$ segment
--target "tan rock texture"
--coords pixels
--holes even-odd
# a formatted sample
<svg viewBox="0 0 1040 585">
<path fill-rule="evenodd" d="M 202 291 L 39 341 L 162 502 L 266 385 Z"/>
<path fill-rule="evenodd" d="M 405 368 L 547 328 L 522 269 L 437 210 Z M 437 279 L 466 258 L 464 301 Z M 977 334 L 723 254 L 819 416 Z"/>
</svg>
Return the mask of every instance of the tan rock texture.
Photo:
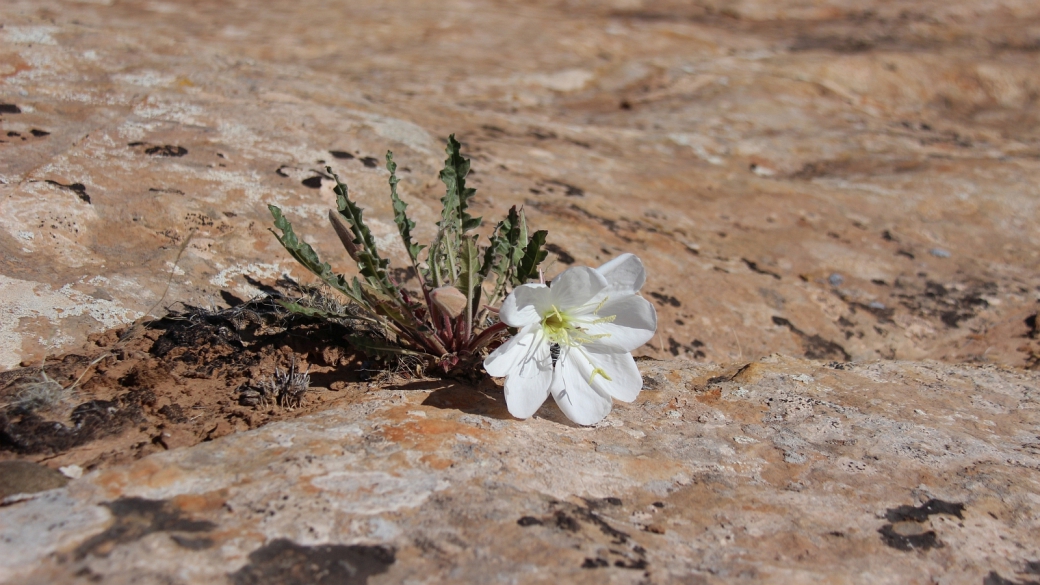
<svg viewBox="0 0 1040 585">
<path fill-rule="evenodd" d="M 641 361 L 647 387 L 634 405 L 618 405 L 608 419 L 592 429 L 574 426 L 551 404 L 527 422 L 510 418 L 498 391 L 439 382 L 413 387 L 374 389 L 350 406 L 146 458 L 127 466 L 98 471 L 31 500 L 0 508 L 0 580 L 11 583 L 734 583 L 1034 583 L 1040 559 L 1040 437 L 1040 375 L 995 367 L 892 362 L 827 366 L 811 361 L 771 356 L 736 372 L 686 361 Z"/>
<path fill-rule="evenodd" d="M 276 203 L 336 268 L 351 272 L 324 217 L 333 201 L 325 164 L 346 179 L 378 238 L 402 267 L 382 160 L 393 149 L 419 238 L 429 240 L 438 211 L 443 138 L 455 132 L 474 161 L 475 213 L 496 220 L 513 204 L 524 204 L 533 228 L 550 230 L 550 277 L 571 264 L 596 265 L 624 251 L 641 255 L 650 274 L 645 292 L 658 306 L 661 334 L 642 351 L 645 392 L 592 429 L 573 426 L 550 403 L 528 422 L 509 418 L 498 385 L 486 380 L 475 388 L 445 381 L 373 386 L 325 411 L 93 471 L 56 489 L 7 497 L 0 507 L 0 583 L 846 583 L 1032 585 L 1040 581 L 1040 422 L 1038 418 L 1040 247 L 1038 226 L 1040 4 L 1024 1 L 575 1 L 320 2 L 314 1 L 6 0 L 0 9 L 0 370 L 83 348 L 87 337 L 175 303 L 215 306 L 251 296 L 284 274 L 307 280 L 269 233 L 268 203 Z"/>
</svg>

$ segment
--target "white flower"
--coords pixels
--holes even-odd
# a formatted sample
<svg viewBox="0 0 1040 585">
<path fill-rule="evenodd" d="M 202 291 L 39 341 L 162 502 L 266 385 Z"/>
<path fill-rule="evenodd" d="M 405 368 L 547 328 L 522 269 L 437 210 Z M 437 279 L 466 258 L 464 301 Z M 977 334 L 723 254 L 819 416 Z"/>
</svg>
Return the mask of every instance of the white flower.
<svg viewBox="0 0 1040 585">
<path fill-rule="evenodd" d="M 520 328 L 519 333 L 485 358 L 484 367 L 491 376 L 505 376 L 505 396 L 509 412 L 519 418 L 528 418 L 534 414 L 550 394 L 567 417 L 578 424 L 589 425 L 599 422 L 611 411 L 612 397 L 625 402 L 633 402 L 642 387 L 642 378 L 630 352 L 650 340 L 656 332 L 657 318 L 653 305 L 637 294 L 645 281 L 645 271 L 640 260 L 632 254 L 624 254 L 598 268 L 572 267 L 555 278 L 549 287 L 543 284 L 526 284 L 516 288 L 503 302 L 499 318 L 508 325 Z"/>
</svg>

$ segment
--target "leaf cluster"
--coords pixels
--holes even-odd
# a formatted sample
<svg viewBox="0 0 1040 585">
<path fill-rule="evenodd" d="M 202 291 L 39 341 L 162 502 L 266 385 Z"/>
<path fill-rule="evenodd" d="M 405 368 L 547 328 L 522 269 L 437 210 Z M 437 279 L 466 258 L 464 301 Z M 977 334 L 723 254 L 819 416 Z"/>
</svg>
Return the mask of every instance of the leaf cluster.
<svg viewBox="0 0 1040 585">
<path fill-rule="evenodd" d="M 447 372 L 473 365 L 482 348 L 498 340 L 506 331 L 506 326 L 497 320 L 495 306 L 514 288 L 538 276 L 538 267 L 546 257 L 546 230 L 529 233 L 523 210 L 512 207 L 482 245 L 476 231 L 482 224 L 482 217 L 472 217 L 468 210 L 476 190 L 465 185 L 471 162 L 460 154 L 461 145 L 452 134 L 447 141 L 445 164 L 438 176 L 446 187 L 436 234 L 429 246 L 416 244 L 413 234 L 416 223 L 407 217 L 407 204 L 398 194 L 397 164 L 388 150 L 386 160 L 394 220 L 421 289 L 418 293 L 409 291 L 393 278 L 389 260 L 382 257 L 360 207 L 350 199 L 348 188 L 329 167 L 325 167 L 336 183 L 337 210 L 329 213 L 330 222 L 349 257 L 356 263 L 358 275 L 350 278 L 333 272 L 329 264 L 321 261 L 316 251 L 296 235 L 291 224 L 276 205 L 268 205 L 274 219 L 274 234 L 285 249 L 305 268 L 352 303 L 351 318 L 366 320 L 375 334 L 358 335 L 348 339 L 356 348 L 371 354 L 392 354 L 424 357 Z M 313 307 L 285 306 L 290 310 L 320 317 L 335 318 L 342 317 Z"/>
</svg>

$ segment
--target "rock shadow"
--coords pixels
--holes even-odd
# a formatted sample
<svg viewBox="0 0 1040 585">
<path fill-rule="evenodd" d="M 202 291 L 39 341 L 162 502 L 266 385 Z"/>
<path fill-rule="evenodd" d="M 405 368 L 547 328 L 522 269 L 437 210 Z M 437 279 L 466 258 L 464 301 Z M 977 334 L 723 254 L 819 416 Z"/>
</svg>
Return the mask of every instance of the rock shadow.
<svg viewBox="0 0 1040 585">
<path fill-rule="evenodd" d="M 469 414 L 474 414 L 501 420 L 512 420 L 513 418 L 509 413 L 502 391 L 491 380 L 485 380 L 477 386 L 473 386 L 459 382 L 449 381 L 438 381 L 418 382 L 396 388 L 399 389 L 433 390 L 429 396 L 421 403 L 425 406 L 431 406 L 436 408 L 457 410 Z"/>
</svg>

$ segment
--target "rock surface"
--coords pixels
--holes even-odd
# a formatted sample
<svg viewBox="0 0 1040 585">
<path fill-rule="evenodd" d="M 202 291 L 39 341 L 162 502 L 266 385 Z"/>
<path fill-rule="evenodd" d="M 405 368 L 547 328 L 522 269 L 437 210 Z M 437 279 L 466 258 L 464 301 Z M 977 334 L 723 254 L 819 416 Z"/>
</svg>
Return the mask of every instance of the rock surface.
<svg viewBox="0 0 1040 585">
<path fill-rule="evenodd" d="M 689 583 L 748 582 L 795 583 L 1034 583 L 1040 564 L 1040 436 L 1040 375 L 1000 368 L 900 362 L 841 365 L 772 356 L 735 371 L 683 361 L 642 361 L 647 387 L 634 405 L 620 405 L 596 428 L 573 427 L 551 403 L 528 422 L 509 418 L 499 392 L 437 382 L 415 387 L 375 389 L 354 404 L 92 473 L 32 500 L 0 508 L 0 580 L 11 583 L 526 583 Z"/>
<path fill-rule="evenodd" d="M 475 213 L 493 221 L 513 204 L 525 204 L 532 226 L 550 231 L 551 275 L 574 263 L 595 265 L 627 250 L 643 257 L 650 277 L 645 293 L 658 304 L 661 333 L 642 354 L 692 360 L 642 361 L 645 392 L 594 429 L 571 426 L 551 404 L 528 422 L 509 418 L 498 387 L 487 381 L 477 389 L 441 382 L 372 387 L 320 413 L 103 468 L 48 492 L 38 482 L 0 507 L 0 583 L 613 583 L 818 582 L 1036 584 L 1040 579 L 1040 439 L 1037 387 L 1040 349 L 1038 310 L 1040 135 L 1036 66 L 1040 5 L 1016 0 L 948 1 L 524 2 L 246 2 L 122 0 L 7 0 L 0 16 L 0 370 L 64 352 L 99 352 L 86 337 L 176 302 L 210 306 L 251 296 L 283 273 L 306 279 L 268 232 L 267 203 L 277 203 L 336 268 L 351 272 L 323 216 L 333 203 L 326 163 L 348 182 L 379 240 L 402 267 L 381 158 L 393 149 L 419 238 L 429 240 L 439 205 L 442 139 L 455 132 L 474 161 Z"/>
<path fill-rule="evenodd" d="M 134 319 L 158 303 L 220 304 L 224 288 L 245 297 L 284 272 L 304 276 L 270 235 L 266 203 L 276 203 L 339 269 L 350 271 L 323 216 L 334 201 L 322 168 L 329 163 L 348 182 L 383 244 L 397 247 L 382 158 L 392 148 L 402 169 L 402 193 L 428 241 L 442 188 L 436 178 L 444 137 L 455 131 L 474 160 L 477 212 L 493 220 L 514 204 L 525 204 L 534 226 L 549 230 L 554 252 L 550 276 L 572 262 L 595 265 L 627 250 L 644 256 L 662 319 L 661 335 L 645 353 L 720 362 L 753 359 L 776 351 L 822 359 L 927 359 L 1036 366 L 1038 346 L 1025 321 L 1037 312 L 1040 254 L 1037 198 L 1040 152 L 1035 64 L 1040 4 L 1010 0 L 987 2 L 672 2 L 447 2 L 265 2 L 262 11 L 233 1 L 9 0 L 0 7 L 0 332 L 0 368 L 80 347 L 88 333 Z M 176 268 L 177 250 L 193 229 L 195 234 Z"/>
</svg>

